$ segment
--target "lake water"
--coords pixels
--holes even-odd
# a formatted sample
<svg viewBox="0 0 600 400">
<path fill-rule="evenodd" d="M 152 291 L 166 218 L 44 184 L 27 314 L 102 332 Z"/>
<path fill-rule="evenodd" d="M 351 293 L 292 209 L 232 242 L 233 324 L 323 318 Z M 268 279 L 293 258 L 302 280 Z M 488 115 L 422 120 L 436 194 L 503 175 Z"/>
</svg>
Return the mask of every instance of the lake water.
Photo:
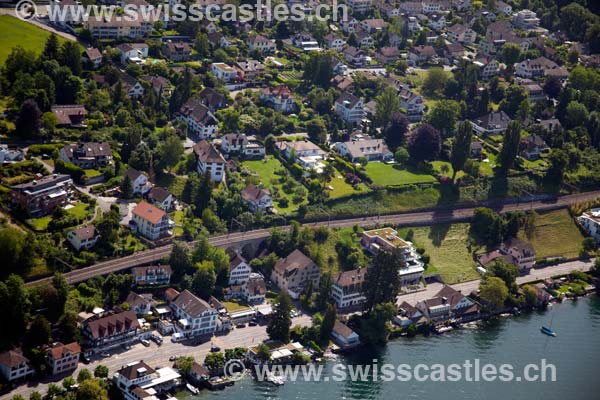
<svg viewBox="0 0 600 400">
<path fill-rule="evenodd" d="M 374 357 L 374 353 L 356 352 L 338 360 L 325 362 L 325 369 L 331 373 L 335 361 L 350 364 L 371 364 L 373 358 L 377 358 L 379 365 L 386 363 L 415 365 L 420 363 L 431 364 L 463 364 L 465 360 L 481 359 L 481 364 L 490 363 L 497 365 L 510 362 L 514 367 L 516 376 L 521 375 L 523 366 L 532 363 L 540 364 L 541 358 L 556 366 L 557 382 L 415 382 L 386 382 L 369 380 L 358 382 L 308 382 L 304 381 L 288 382 L 279 387 L 247 378 L 224 390 L 215 392 L 202 391 L 197 397 L 182 393 L 180 398 L 209 400 L 214 399 L 242 400 L 251 399 L 304 399 L 309 400 L 366 399 L 497 399 L 501 400 L 524 399 L 600 399 L 600 297 L 590 297 L 555 305 L 545 312 L 528 313 L 517 317 L 504 318 L 481 329 L 463 329 L 438 336 L 394 339 Z M 552 338 L 541 334 L 539 330 L 542 325 L 548 325 L 551 320 L 558 337 Z"/>
</svg>

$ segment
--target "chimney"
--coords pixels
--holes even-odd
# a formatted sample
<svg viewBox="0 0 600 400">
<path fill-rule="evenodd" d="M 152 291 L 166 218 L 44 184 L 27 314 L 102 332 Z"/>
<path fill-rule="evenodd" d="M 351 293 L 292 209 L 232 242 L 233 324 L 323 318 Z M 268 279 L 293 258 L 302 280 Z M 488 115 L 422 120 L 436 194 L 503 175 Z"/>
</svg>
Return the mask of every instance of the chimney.
<svg viewBox="0 0 600 400">
<path fill-rule="evenodd" d="M 443 304 L 447 304 L 447 298 L 446 297 L 442 297 L 442 302 Z"/>
</svg>

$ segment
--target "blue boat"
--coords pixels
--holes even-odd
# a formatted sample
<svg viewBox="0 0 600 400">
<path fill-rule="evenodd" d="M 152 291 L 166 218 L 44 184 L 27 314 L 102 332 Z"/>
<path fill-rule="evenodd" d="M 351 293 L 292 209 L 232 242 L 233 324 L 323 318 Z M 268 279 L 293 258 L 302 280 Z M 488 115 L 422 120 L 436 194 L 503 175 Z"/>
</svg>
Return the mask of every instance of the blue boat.
<svg viewBox="0 0 600 400">
<path fill-rule="evenodd" d="M 547 327 L 543 326 L 542 326 L 540 330 L 543 334 L 545 334 L 549 336 L 555 337 L 556 335 L 556 333 L 551 329 Z"/>
</svg>

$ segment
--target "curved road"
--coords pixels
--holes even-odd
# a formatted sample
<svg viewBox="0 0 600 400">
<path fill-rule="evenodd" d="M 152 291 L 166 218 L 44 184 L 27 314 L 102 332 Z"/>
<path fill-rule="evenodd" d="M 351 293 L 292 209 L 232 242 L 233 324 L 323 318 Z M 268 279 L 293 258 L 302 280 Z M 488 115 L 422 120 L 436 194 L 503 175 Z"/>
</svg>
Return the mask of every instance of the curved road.
<svg viewBox="0 0 600 400">
<path fill-rule="evenodd" d="M 305 225 L 326 225 L 332 228 L 347 228 L 355 225 L 366 226 L 381 224 L 395 224 L 407 226 L 416 226 L 465 221 L 471 218 L 476 207 L 460 207 L 452 208 L 444 207 L 432 211 L 412 212 L 378 216 L 363 217 L 306 223 Z M 158 261 L 169 254 L 174 245 L 171 244 L 139 252 L 132 255 L 99 263 L 91 266 L 65 273 L 65 277 L 69 283 L 76 283 L 84 281 L 98 275 L 104 275 L 125 270 L 135 266 L 147 264 Z M 505 212 L 521 210 L 548 210 L 562 208 L 575 203 L 597 199 L 600 195 L 600 191 L 590 192 L 559 197 L 552 201 L 525 201 L 500 205 L 493 208 L 499 212 Z M 217 247 L 226 247 L 233 246 L 246 241 L 264 239 L 270 235 L 270 228 L 210 237 L 208 242 Z M 46 281 L 52 278 L 43 278 L 26 283 L 27 287 Z M 288 229 L 287 225 L 281 229 Z M 193 242 L 188 245 L 193 246 Z"/>
</svg>

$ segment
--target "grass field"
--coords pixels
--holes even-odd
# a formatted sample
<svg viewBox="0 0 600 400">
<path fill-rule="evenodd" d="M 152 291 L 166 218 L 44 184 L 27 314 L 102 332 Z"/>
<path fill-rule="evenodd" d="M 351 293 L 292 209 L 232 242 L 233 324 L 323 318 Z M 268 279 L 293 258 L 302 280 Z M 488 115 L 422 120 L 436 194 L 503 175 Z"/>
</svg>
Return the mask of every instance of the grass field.
<svg viewBox="0 0 600 400">
<path fill-rule="evenodd" d="M 476 270 L 476 266 L 467 246 L 467 241 L 469 233 L 469 224 L 462 223 L 460 224 L 447 224 L 424 227 L 413 228 L 414 236 L 413 241 L 415 246 L 424 248 L 426 252 L 430 257 L 430 265 L 427 269 L 426 273 L 439 273 L 446 284 L 450 284 L 477 279 L 479 275 Z M 408 229 L 402 229 L 399 234 L 405 234 Z"/>
<path fill-rule="evenodd" d="M 340 172 L 336 170 L 333 179 L 327 184 L 333 187 L 333 190 L 330 191 L 330 198 L 333 199 L 349 196 L 353 194 L 368 192 L 369 190 L 363 183 L 359 184 L 357 190 L 352 186 L 346 182 L 343 176 Z"/>
<path fill-rule="evenodd" d="M 397 169 L 394 165 L 378 162 L 367 163 L 365 170 L 375 185 L 384 186 L 408 184 L 433 182 L 436 180 L 432 175 L 415 170 L 407 169 Z"/>
<path fill-rule="evenodd" d="M 73 207 L 66 210 L 68 214 L 70 214 L 78 218 L 79 219 L 83 219 L 87 216 L 88 203 L 78 202 Z"/>
<path fill-rule="evenodd" d="M 33 51 L 37 54 L 41 53 L 47 39 L 51 33 L 47 31 L 8 15 L 0 15 L 0 63 L 2 66 L 14 46 L 21 45 L 24 49 Z M 59 36 L 59 42 L 64 43 L 65 39 Z"/>
<path fill-rule="evenodd" d="M 569 258 L 578 256 L 584 237 L 566 209 L 562 209 L 537 215 L 535 226 L 535 232 L 533 237 L 527 238 L 524 232 L 519 233 L 520 238 L 530 241 L 536 252 L 536 258 L 557 257 L 564 257 Z"/>
<path fill-rule="evenodd" d="M 225 307 L 229 313 L 245 310 L 250 308 L 248 306 L 242 305 L 236 302 L 230 301 L 223 301 L 222 303 Z"/>
</svg>

